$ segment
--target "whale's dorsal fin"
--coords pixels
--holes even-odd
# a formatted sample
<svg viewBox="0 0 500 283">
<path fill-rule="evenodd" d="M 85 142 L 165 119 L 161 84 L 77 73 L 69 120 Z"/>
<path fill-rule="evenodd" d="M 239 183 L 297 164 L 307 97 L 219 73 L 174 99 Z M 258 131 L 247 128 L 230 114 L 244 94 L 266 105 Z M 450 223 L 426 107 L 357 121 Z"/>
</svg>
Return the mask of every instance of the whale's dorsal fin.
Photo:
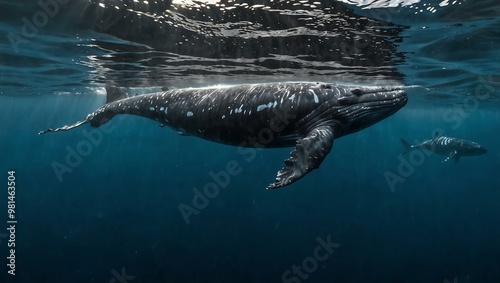
<svg viewBox="0 0 500 283">
<path fill-rule="evenodd" d="M 106 104 L 119 100 L 123 99 L 128 97 L 126 93 L 120 88 L 118 87 L 107 86 L 105 87 L 106 93 Z"/>
<path fill-rule="evenodd" d="M 269 189 L 275 189 L 292 183 L 301 178 L 314 169 L 318 168 L 333 146 L 334 136 L 334 129 L 330 126 L 320 126 L 313 129 L 302 139 L 298 140 L 295 148 L 291 153 L 291 157 L 285 161 L 285 167 L 280 170 L 277 174 L 276 181 L 267 187 Z"/>
<path fill-rule="evenodd" d="M 437 140 L 441 135 L 439 131 L 436 131 L 433 139 L 431 140 L 433 141 Z"/>
<path fill-rule="evenodd" d="M 438 132 L 440 131 L 436 131 L 434 136 L 432 140 L 431 139 L 431 144 L 432 144 L 438 140 L 438 138 L 442 135 Z"/>
</svg>

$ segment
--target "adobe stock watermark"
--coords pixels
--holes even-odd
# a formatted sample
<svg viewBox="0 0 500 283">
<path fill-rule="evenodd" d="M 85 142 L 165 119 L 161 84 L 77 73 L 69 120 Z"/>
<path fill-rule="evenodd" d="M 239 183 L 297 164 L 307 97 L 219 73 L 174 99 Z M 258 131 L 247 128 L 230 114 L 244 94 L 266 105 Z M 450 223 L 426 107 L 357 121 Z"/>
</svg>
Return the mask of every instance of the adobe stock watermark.
<svg viewBox="0 0 500 283">
<path fill-rule="evenodd" d="M 183 203 L 178 204 L 178 208 L 185 223 L 189 225 L 191 222 L 190 218 L 194 215 L 199 215 L 201 211 L 207 207 L 211 200 L 219 196 L 221 190 L 227 187 L 231 181 L 231 177 L 237 176 L 243 172 L 240 162 L 235 160 L 231 160 L 226 163 L 225 169 L 216 173 L 212 171 L 208 172 L 211 180 L 204 185 L 202 191 L 197 188 L 193 188 L 194 195 L 190 205 Z M 276 135 L 283 131 L 290 121 L 296 118 L 296 115 L 275 110 L 275 115 L 269 122 L 269 127 L 260 129 L 256 136 L 249 138 L 248 142 L 241 143 L 238 147 L 238 152 L 247 163 L 251 163 L 257 156 L 257 150 L 262 150 L 265 146 L 275 140 Z"/>
<path fill-rule="evenodd" d="M 121 272 L 122 273 L 120 273 L 114 269 L 111 270 L 113 277 L 114 278 L 110 279 L 109 283 L 126 283 L 131 281 L 135 279 L 136 276 L 128 275 L 126 272 L 125 267 L 122 267 Z"/>
<path fill-rule="evenodd" d="M 92 128 L 89 130 L 85 129 L 81 131 L 84 138 L 77 143 L 74 147 L 69 145 L 65 147 L 67 153 L 63 162 L 54 161 L 50 164 L 59 182 L 63 182 L 64 178 L 63 179 L 64 174 L 73 172 L 75 168 L 82 164 L 84 157 L 91 155 L 95 148 L 97 148 L 102 142 L 105 135 L 113 132 L 116 128 L 112 121 L 109 122 L 104 124 L 97 128 Z M 124 115 L 119 115 L 118 120 L 126 119 Z"/>
<path fill-rule="evenodd" d="M 61 5 L 64 5 L 70 2 L 72 0 L 39 0 L 37 3 L 40 9 L 33 14 L 31 18 L 23 17 L 21 20 L 23 24 L 21 28 L 20 33 L 9 32 L 8 38 L 12 47 L 16 53 L 19 53 L 19 45 L 29 43 L 30 39 L 34 39 L 39 33 L 39 29 L 44 28 L 48 23 L 50 18 L 54 17 L 59 13 L 61 9 Z"/>
<path fill-rule="evenodd" d="M 308 279 L 312 273 L 314 273 L 318 268 L 320 263 L 325 261 L 329 259 L 334 250 L 340 247 L 342 245 L 339 243 L 335 243 L 331 241 L 331 235 L 326 236 L 326 241 L 319 237 L 316 238 L 318 245 L 314 248 L 311 256 L 305 257 L 299 265 L 292 265 L 290 269 L 286 270 L 281 277 L 283 283 L 299 283 Z"/>
</svg>

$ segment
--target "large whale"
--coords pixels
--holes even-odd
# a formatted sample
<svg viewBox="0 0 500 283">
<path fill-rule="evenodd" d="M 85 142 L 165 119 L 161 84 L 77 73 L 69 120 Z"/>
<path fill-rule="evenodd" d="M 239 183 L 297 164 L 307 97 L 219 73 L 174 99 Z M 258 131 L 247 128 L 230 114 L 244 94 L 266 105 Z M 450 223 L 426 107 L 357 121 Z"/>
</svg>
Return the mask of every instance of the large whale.
<svg viewBox="0 0 500 283">
<path fill-rule="evenodd" d="M 438 154 L 447 156 L 442 162 L 442 163 L 446 162 L 452 158 L 457 164 L 462 156 L 474 156 L 484 154 L 488 151 L 478 143 L 463 139 L 443 136 L 442 137 L 437 131 L 434 138 L 430 140 L 427 140 L 419 144 L 412 145 L 402 138 L 401 141 L 405 149 L 404 154 L 416 148 L 424 149 Z"/>
<path fill-rule="evenodd" d="M 276 181 L 268 186 L 268 190 L 288 185 L 298 180 L 314 169 L 318 168 L 333 146 L 334 139 L 359 131 L 393 114 L 407 103 L 407 94 L 398 87 L 340 85 L 331 83 L 291 82 L 279 83 L 251 84 L 197 88 L 177 89 L 156 93 L 128 97 L 112 89 L 108 89 L 108 99 L 106 104 L 74 124 L 43 131 L 38 134 L 72 129 L 89 122 L 92 127 L 98 127 L 109 121 L 117 114 L 131 114 L 153 119 L 182 133 L 225 144 L 247 147 L 295 147 L 285 165 L 277 174 Z"/>
</svg>

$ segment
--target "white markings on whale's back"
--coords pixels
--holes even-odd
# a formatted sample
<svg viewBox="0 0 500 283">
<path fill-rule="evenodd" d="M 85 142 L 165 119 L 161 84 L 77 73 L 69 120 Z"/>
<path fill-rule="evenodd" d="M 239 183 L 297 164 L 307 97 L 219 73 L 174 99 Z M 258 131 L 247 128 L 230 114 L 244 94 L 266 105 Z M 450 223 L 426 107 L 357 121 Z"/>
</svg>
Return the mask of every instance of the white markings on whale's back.
<svg viewBox="0 0 500 283">
<path fill-rule="evenodd" d="M 191 92 L 176 90 L 167 91 L 159 95 L 153 96 L 144 95 L 141 99 L 137 99 L 130 107 L 137 109 L 141 108 L 147 111 L 156 111 L 168 116 L 161 119 L 167 121 L 173 115 L 203 119 L 218 119 L 222 120 L 234 115 L 251 115 L 256 112 L 269 111 L 283 107 L 287 107 L 287 109 L 295 109 L 298 104 L 307 101 L 318 104 L 322 101 L 323 89 L 301 85 L 295 87 L 291 87 L 279 85 L 273 88 L 264 88 L 260 85 L 252 85 L 245 89 L 237 89 L 228 92 L 226 87 L 200 88 L 195 89 Z M 256 92 L 256 96 L 250 97 L 245 94 Z M 221 106 L 227 111 L 222 111 Z M 222 104 L 218 101 L 225 101 Z"/>
<path fill-rule="evenodd" d="M 313 89 L 309 89 L 309 91 L 312 95 L 313 93 L 314 101 L 315 103 L 319 103 L 319 99 L 317 95 L 314 91 Z"/>
<path fill-rule="evenodd" d="M 271 108 L 271 107 L 275 108 L 277 106 L 278 102 L 276 101 L 272 102 L 270 102 L 266 104 L 262 104 L 257 106 L 256 111 L 259 112 L 267 108 Z"/>
<path fill-rule="evenodd" d="M 243 104 L 241 104 L 239 108 L 235 109 L 235 113 L 239 113 L 243 112 L 243 108 L 242 110 Z"/>
<path fill-rule="evenodd" d="M 257 106 L 256 111 L 259 112 L 267 108 L 271 107 L 273 103 L 271 102 L 267 103 L 269 104 L 262 104 Z"/>
<path fill-rule="evenodd" d="M 446 146 L 447 145 L 452 141 L 451 138 L 445 137 L 440 137 L 439 139 L 443 138 L 442 139 L 441 141 L 437 141 L 444 145 Z"/>
</svg>

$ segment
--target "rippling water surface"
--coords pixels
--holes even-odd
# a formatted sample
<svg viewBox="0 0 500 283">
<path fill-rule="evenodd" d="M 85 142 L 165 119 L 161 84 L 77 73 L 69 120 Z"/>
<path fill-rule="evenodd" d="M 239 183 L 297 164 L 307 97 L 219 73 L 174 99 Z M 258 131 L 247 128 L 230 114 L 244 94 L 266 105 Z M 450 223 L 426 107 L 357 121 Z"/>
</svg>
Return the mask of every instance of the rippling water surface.
<svg viewBox="0 0 500 283">
<path fill-rule="evenodd" d="M 474 88 L 482 76 L 490 76 L 491 84 L 498 85 L 498 52 L 499 8 L 497 1 L 438 1 L 434 2 L 406 1 L 265 1 L 256 3 L 241 1 L 91 1 L 70 1 L 66 4 L 48 5 L 49 16 L 40 5 L 29 2 L 4 4 L 3 38 L 1 48 L 3 94 L 11 86 L 17 86 L 16 91 L 25 94 L 43 94 L 55 89 L 65 91 L 72 87 L 76 88 L 111 84 L 130 87 L 187 87 L 197 85 L 293 80 L 330 81 L 417 85 L 429 91 L 428 95 L 434 98 L 454 97 L 467 95 L 467 89 Z"/>
</svg>

